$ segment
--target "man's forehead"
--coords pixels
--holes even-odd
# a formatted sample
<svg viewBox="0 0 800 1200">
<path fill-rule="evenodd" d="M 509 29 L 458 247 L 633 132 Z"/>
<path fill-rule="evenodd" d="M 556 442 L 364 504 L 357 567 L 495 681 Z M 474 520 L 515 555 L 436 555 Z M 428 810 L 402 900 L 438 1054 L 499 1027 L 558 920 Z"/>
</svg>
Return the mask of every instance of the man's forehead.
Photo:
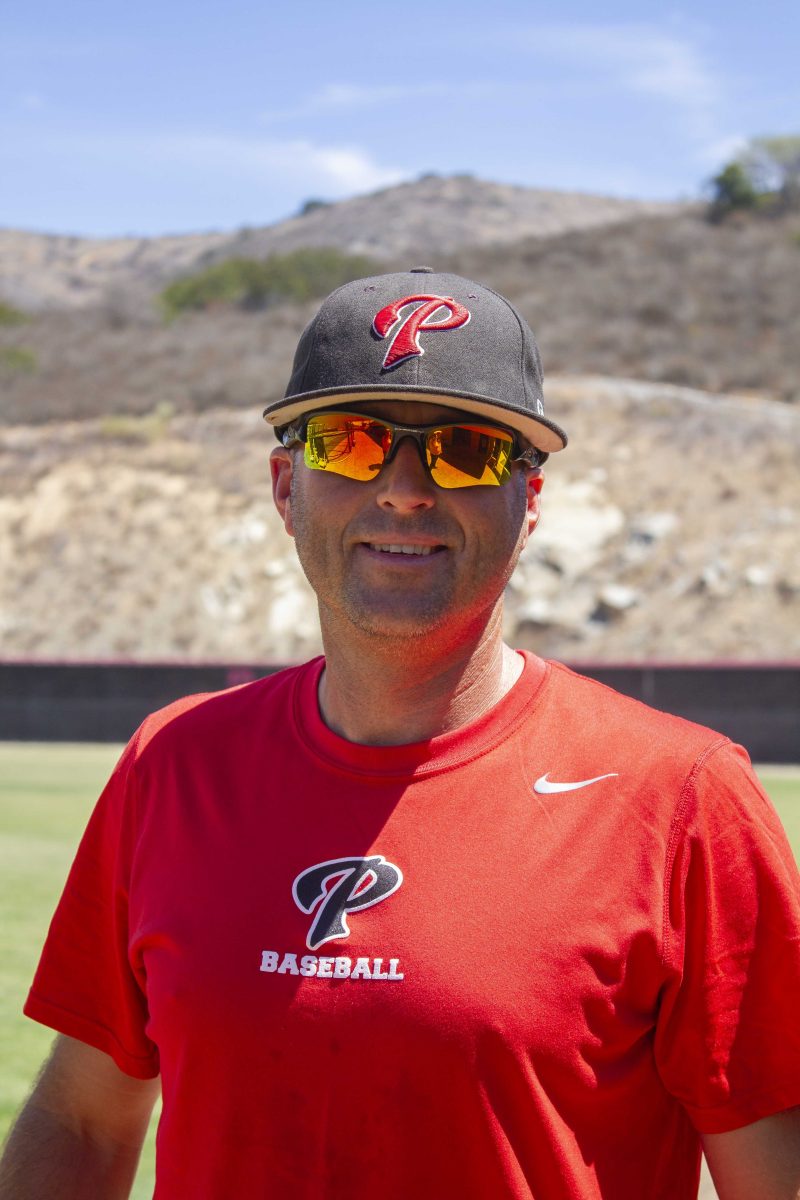
<svg viewBox="0 0 800 1200">
<path fill-rule="evenodd" d="M 450 424 L 460 422 L 475 423 L 482 420 L 473 413 L 432 402 L 415 400 L 385 400 L 371 399 L 359 402 L 347 402 L 347 411 L 362 412 L 372 416 L 399 424 L 417 425 Z"/>
</svg>

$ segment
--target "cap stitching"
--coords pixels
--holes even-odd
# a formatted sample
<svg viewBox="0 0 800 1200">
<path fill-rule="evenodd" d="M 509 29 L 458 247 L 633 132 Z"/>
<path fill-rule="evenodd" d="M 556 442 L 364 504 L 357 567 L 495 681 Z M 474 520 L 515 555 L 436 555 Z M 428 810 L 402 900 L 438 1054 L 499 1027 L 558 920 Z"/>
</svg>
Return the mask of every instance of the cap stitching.
<svg viewBox="0 0 800 1200">
<path fill-rule="evenodd" d="M 493 289 L 486 287 L 486 289 L 499 299 L 510 311 L 517 325 L 520 335 L 519 372 L 522 385 L 522 393 L 525 400 L 529 398 L 526 386 L 524 363 L 525 349 L 525 332 L 520 315 L 516 309 L 506 298 Z M 538 406 L 535 406 L 535 418 L 544 415 L 538 411 Z M 529 397 L 533 399 L 538 399 L 538 397 Z"/>
</svg>

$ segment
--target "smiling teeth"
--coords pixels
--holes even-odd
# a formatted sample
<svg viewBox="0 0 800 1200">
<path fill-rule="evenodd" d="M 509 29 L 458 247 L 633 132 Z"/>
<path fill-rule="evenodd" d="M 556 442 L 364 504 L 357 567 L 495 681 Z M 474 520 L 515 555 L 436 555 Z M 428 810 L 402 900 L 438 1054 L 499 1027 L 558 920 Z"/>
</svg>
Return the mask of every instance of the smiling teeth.
<svg viewBox="0 0 800 1200">
<path fill-rule="evenodd" d="M 376 544 L 372 543 L 371 548 L 379 551 L 412 555 L 430 555 L 433 551 L 433 547 L 429 546 L 393 544 Z"/>
</svg>

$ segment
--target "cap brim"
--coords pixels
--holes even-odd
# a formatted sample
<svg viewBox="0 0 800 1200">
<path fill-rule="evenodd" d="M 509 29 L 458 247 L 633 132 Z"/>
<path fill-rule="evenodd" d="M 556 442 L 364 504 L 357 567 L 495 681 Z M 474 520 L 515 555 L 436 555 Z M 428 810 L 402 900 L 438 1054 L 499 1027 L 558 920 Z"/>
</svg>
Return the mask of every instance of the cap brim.
<svg viewBox="0 0 800 1200">
<path fill-rule="evenodd" d="M 411 385 L 402 385 L 389 388 L 377 388 L 373 385 L 361 385 L 344 390 L 340 388 L 323 389 L 285 398 L 267 406 L 263 412 L 264 419 L 274 426 L 285 425 L 307 412 L 320 407 L 328 407 L 335 401 L 345 404 L 349 401 L 361 403 L 370 400 L 431 400 L 443 406 L 474 413 L 492 421 L 498 421 L 520 433 L 531 445 L 550 454 L 562 450 L 567 444 L 567 435 L 557 424 L 542 416 L 536 416 L 526 409 L 513 408 L 489 397 Z"/>
</svg>

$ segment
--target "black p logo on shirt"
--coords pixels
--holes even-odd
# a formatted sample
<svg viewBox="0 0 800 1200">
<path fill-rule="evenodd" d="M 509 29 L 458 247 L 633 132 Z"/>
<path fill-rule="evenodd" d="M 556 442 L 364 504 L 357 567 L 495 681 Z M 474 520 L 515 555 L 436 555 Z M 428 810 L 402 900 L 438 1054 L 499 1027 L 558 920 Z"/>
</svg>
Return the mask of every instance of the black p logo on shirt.
<svg viewBox="0 0 800 1200">
<path fill-rule="evenodd" d="M 397 890 L 403 881 L 402 871 L 380 855 L 329 860 L 312 866 L 297 875 L 292 886 L 292 894 L 295 902 L 302 911 L 309 914 L 319 905 L 306 939 L 307 948 L 314 950 L 328 941 L 347 938 L 351 932 L 347 922 L 347 914 L 369 908 L 380 902 Z"/>
</svg>

